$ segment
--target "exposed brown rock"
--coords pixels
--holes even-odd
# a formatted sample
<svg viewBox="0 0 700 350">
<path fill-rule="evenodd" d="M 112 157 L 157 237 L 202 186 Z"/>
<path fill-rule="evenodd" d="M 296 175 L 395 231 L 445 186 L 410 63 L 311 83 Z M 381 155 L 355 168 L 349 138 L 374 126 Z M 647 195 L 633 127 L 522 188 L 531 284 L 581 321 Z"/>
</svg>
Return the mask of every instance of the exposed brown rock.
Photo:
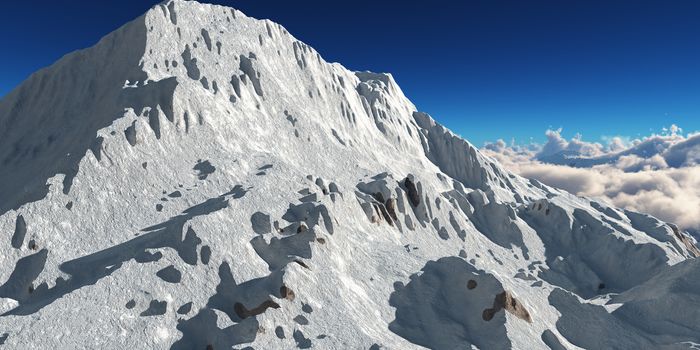
<svg viewBox="0 0 700 350">
<path fill-rule="evenodd" d="M 318 237 L 320 238 L 316 238 L 316 241 L 321 244 L 325 244 L 326 242 L 324 238 Z"/>
<path fill-rule="evenodd" d="M 374 209 L 375 215 L 370 219 L 374 223 L 380 223 L 382 218 L 388 222 L 389 224 L 393 226 L 393 220 L 397 220 L 393 217 L 397 216 L 394 214 L 392 217 L 385 204 L 389 202 L 384 200 L 384 196 L 378 191 L 371 196 L 378 202 L 373 202 L 372 205 Z"/>
<path fill-rule="evenodd" d="M 379 210 L 380 211 L 382 216 L 387 222 L 391 226 L 393 226 L 393 221 L 387 210 L 383 204 L 384 203 L 376 203 L 375 205 Z"/>
<path fill-rule="evenodd" d="M 470 291 L 471 290 L 477 287 L 477 282 L 474 280 L 469 280 L 467 283 L 467 287 Z"/>
<path fill-rule="evenodd" d="M 516 300 L 510 292 L 504 291 L 495 296 L 492 308 L 485 309 L 482 314 L 482 319 L 489 322 L 494 316 L 498 312 L 502 309 L 504 309 L 515 316 L 530 323 L 533 323 L 529 313 L 521 303 Z"/>
<path fill-rule="evenodd" d="M 396 199 L 394 198 L 390 198 L 386 200 L 385 205 L 387 211 L 390 216 L 394 221 L 398 221 L 398 217 L 396 213 L 397 205 Z"/>
<path fill-rule="evenodd" d="M 295 299 L 295 293 L 289 288 L 284 285 L 281 287 L 280 288 L 280 293 L 282 297 L 292 301 Z"/>
<path fill-rule="evenodd" d="M 407 177 L 404 181 L 404 185 L 406 188 L 408 196 L 409 201 L 413 207 L 417 207 L 420 203 L 420 196 L 414 183 Z"/>
<path fill-rule="evenodd" d="M 672 230 L 676 238 L 683 243 L 690 253 L 695 257 L 700 257 L 700 251 L 688 238 L 684 233 L 680 232 L 679 228 L 676 225 L 672 224 L 668 224 L 669 226 Z"/>
<path fill-rule="evenodd" d="M 372 208 L 372 214 L 370 218 L 370 222 L 375 223 L 380 223 L 382 219 L 379 208 L 378 207 L 376 203 L 373 203 L 371 204 Z"/>
<path fill-rule="evenodd" d="M 482 319 L 485 321 L 489 321 L 492 319 L 496 312 L 494 309 L 490 308 L 486 309 L 482 312 Z"/>
</svg>

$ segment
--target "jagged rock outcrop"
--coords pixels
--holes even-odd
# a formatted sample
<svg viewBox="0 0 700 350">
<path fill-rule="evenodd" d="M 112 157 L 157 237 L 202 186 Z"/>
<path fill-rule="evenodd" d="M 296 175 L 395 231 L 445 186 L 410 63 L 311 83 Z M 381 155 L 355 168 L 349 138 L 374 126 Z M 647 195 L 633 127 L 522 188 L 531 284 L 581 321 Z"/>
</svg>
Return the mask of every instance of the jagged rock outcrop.
<svg viewBox="0 0 700 350">
<path fill-rule="evenodd" d="M 532 324 L 532 319 L 530 314 L 522 304 L 509 292 L 503 291 L 495 296 L 493 306 L 483 311 L 482 318 L 486 321 L 493 319 L 494 315 L 501 310 L 505 310 L 511 314 Z"/>
</svg>

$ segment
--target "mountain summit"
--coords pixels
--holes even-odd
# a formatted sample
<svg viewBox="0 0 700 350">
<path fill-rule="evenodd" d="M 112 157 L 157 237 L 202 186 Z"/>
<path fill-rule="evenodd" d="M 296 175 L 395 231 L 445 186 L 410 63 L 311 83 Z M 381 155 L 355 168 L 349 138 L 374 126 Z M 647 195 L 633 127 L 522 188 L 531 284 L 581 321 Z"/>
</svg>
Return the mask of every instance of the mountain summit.
<svg viewBox="0 0 700 350">
<path fill-rule="evenodd" d="M 160 4 L 87 49 L 68 54 L 53 65 L 37 72 L 0 101 L 0 343 L 7 348 L 102 349 L 413 349 L 516 349 L 689 348 L 700 341 L 700 267 L 696 242 L 672 224 L 576 196 L 512 174 L 411 104 L 390 74 L 351 71 L 327 61 L 276 23 L 251 18 L 232 8 L 175 0 Z"/>
</svg>

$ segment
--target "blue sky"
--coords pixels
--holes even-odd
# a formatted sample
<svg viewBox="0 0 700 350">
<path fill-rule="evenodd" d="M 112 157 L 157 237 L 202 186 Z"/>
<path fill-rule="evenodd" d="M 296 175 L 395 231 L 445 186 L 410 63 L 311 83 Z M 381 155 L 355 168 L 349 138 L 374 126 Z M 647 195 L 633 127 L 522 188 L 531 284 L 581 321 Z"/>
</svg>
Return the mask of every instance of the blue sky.
<svg viewBox="0 0 700 350">
<path fill-rule="evenodd" d="M 586 140 L 599 141 L 605 136 L 621 135 L 634 137 L 648 134 L 674 122 L 689 132 L 700 129 L 700 1 L 683 0 L 665 1 L 494 0 L 368 1 L 289 1 L 240 0 L 236 1 L 210 1 L 238 8 L 250 16 L 271 19 L 284 25 L 292 34 L 316 48 L 326 60 L 340 62 L 350 69 L 391 72 L 406 93 L 418 107 L 477 145 L 489 140 L 544 141 L 544 129 L 563 127 L 565 137 L 581 132 Z M 114 0 L 89 2 L 22 1 L 3 3 L 0 18 L 3 49 L 0 58 L 0 95 L 6 94 L 32 72 L 53 62 L 69 51 L 93 45 L 99 38 L 148 9 L 156 1 Z"/>
</svg>

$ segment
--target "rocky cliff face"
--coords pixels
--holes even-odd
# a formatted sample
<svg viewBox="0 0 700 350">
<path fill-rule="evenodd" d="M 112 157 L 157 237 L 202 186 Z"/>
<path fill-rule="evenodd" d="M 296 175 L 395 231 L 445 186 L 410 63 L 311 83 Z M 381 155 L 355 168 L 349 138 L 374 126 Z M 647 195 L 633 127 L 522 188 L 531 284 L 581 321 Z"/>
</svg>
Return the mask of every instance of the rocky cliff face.
<svg viewBox="0 0 700 350">
<path fill-rule="evenodd" d="M 231 8 L 175 0 L 157 6 L 87 49 L 73 53 L 33 75 L 0 102 L 0 308 L 0 342 L 10 348 L 165 348 L 180 349 L 279 348 L 468 348 L 600 348 L 612 343 L 619 347 L 678 347 L 700 341 L 693 311 L 699 299 L 691 277 L 697 274 L 695 241 L 674 227 L 645 215 L 623 211 L 515 176 L 412 105 L 390 74 L 349 71 L 338 64 L 325 62 L 318 53 L 273 22 L 250 18 Z"/>
</svg>

